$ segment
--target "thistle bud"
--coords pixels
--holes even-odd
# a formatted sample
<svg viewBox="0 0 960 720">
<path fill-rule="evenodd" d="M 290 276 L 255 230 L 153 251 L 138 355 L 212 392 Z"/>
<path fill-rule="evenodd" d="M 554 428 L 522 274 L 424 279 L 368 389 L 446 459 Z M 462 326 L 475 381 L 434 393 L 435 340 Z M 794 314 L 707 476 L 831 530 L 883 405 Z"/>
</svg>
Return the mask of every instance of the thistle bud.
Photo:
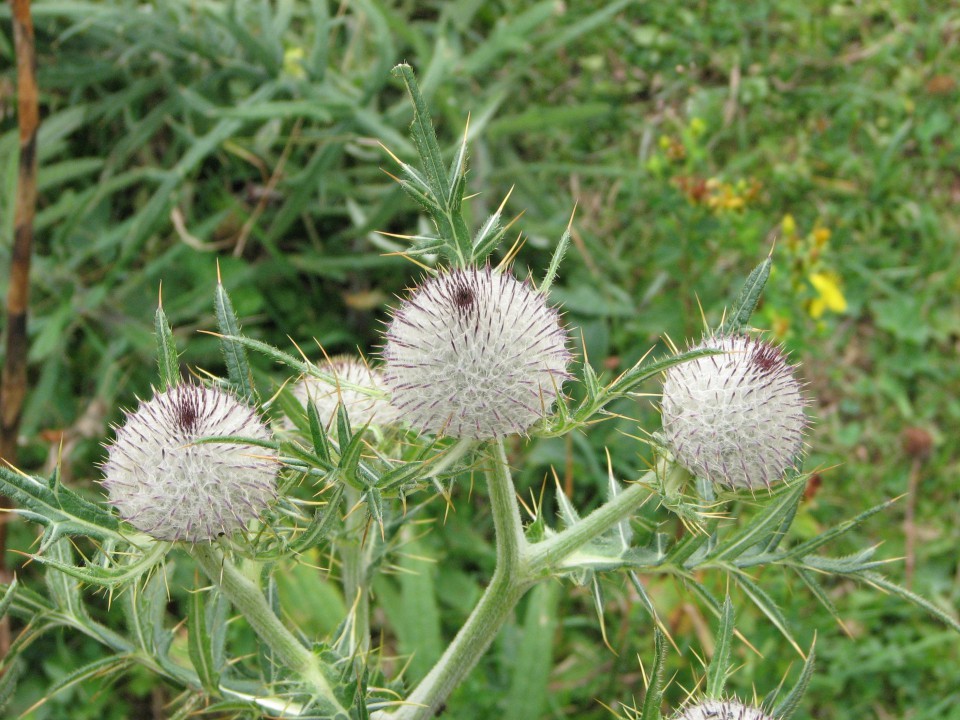
<svg viewBox="0 0 960 720">
<path fill-rule="evenodd" d="M 567 337 L 556 310 L 548 306 L 545 297 L 525 282 L 487 267 L 483 269 L 455 269 L 430 279 L 413 291 L 395 312 L 388 328 L 383 355 L 385 362 L 384 382 L 393 395 L 391 401 L 400 418 L 419 431 L 482 440 L 524 432 L 549 411 L 567 374 L 570 354 L 566 347 Z"/>
<path fill-rule="evenodd" d="M 735 700 L 708 700 L 696 705 L 688 707 L 675 716 L 674 720 L 773 720 L 773 718 L 756 708 L 747 706 Z"/>
<path fill-rule="evenodd" d="M 315 377 L 306 377 L 293 387 L 292 392 L 303 406 L 312 400 L 321 424 L 328 429 L 336 422 L 337 406 L 342 403 L 353 426 L 378 425 L 390 423 L 393 412 L 389 404 L 384 398 L 362 392 L 358 387 L 385 392 L 381 371 L 368 367 L 361 359 L 348 356 L 334 356 L 320 368 L 333 376 L 337 384 L 332 384 Z"/>
<path fill-rule="evenodd" d="M 663 427 L 668 446 L 678 462 L 697 477 L 734 489 L 767 487 L 781 479 L 785 471 L 794 465 L 801 454 L 806 423 L 800 386 L 781 348 L 741 335 L 707 337 L 697 348 L 714 348 L 724 353 L 699 358 L 672 367 L 667 373 L 663 389 L 662 410 Z"/>
<path fill-rule="evenodd" d="M 221 390 L 185 384 L 156 395 L 149 402 L 141 402 L 136 412 L 128 413 L 122 426 L 116 428 L 116 438 L 108 447 L 108 459 L 103 467 L 105 487 L 120 516 L 139 530 L 159 540 L 200 542 L 214 540 L 218 535 L 244 529 L 265 510 L 275 494 L 276 457 L 270 450 L 250 444 L 195 442 L 206 437 L 238 437 L 267 440 L 271 435 L 255 411 Z"/>
</svg>

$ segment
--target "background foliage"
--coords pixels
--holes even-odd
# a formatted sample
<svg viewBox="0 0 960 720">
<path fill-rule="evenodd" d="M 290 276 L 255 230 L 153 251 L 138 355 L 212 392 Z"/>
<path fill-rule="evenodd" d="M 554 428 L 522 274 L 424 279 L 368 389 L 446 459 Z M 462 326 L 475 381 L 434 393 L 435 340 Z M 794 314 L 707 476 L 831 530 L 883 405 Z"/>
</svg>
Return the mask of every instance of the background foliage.
<svg viewBox="0 0 960 720">
<path fill-rule="evenodd" d="M 31 322 L 31 379 L 21 464 L 29 470 L 52 465 L 63 441 L 63 474 L 74 487 L 94 486 L 106 427 L 156 380 L 151 322 L 161 280 L 164 305 L 190 367 L 222 369 L 215 341 L 196 330 L 212 328 L 216 259 L 247 334 L 276 344 L 375 353 L 379 325 L 393 296 L 418 273 L 415 266 L 389 253 L 405 244 L 378 231 L 416 235 L 424 220 L 382 168 L 395 169 L 378 142 L 410 161 L 409 104 L 388 70 L 403 59 L 415 66 L 445 147 L 453 147 L 470 118 L 472 211 L 482 219 L 514 188 L 506 208 L 526 242 L 516 266 L 542 269 L 577 203 L 572 248 L 553 291 L 598 371 L 625 369 L 666 334 L 681 344 L 701 331 L 700 307 L 713 325 L 744 275 L 775 243 L 775 271 L 755 321 L 783 341 L 803 365 L 816 416 L 807 468 L 818 468 L 795 526 L 803 534 L 891 497 L 914 491 L 859 531 L 863 542 L 885 543 L 887 557 L 908 556 L 888 572 L 944 607 L 960 606 L 960 497 L 956 432 L 960 418 L 960 269 L 956 119 L 960 6 L 909 1 L 648 3 L 462 2 L 163 2 L 35 2 L 41 103 L 40 192 Z M 630 586 L 608 584 L 604 639 L 589 595 L 557 586 L 539 587 L 450 705 L 451 718 L 610 717 L 602 706 L 643 694 L 639 658 L 652 658 L 651 627 Z M 960 707 L 958 642 L 946 629 L 901 602 L 844 582 L 828 587 L 843 628 L 802 589 L 783 584 L 776 596 L 803 646 L 818 632 L 818 667 L 804 705 L 815 718 L 944 718 Z M 389 655 L 416 651 L 409 676 L 420 677 L 472 605 L 491 569 L 486 513 L 463 482 L 451 514 L 437 501 L 434 521 L 412 544 L 400 570 L 376 588 L 393 610 L 378 620 Z M 605 486 L 605 446 L 622 474 L 645 463 L 632 436 L 659 423 L 651 401 L 620 405 L 624 419 L 607 422 L 590 435 L 514 448 L 530 455 L 520 487 L 537 494 L 552 465 L 579 508 L 592 503 Z M 144 674 L 115 689 L 97 679 L 59 693 L 28 718 L 161 716 L 165 691 Z M 673 703 L 695 686 L 712 621 L 677 585 L 660 583 L 648 587 L 680 648 L 666 659 Z M 0 37 L 0 266 L 8 266 L 17 147 L 12 43 L 6 5 Z M 763 657 L 739 645 L 733 689 L 771 689 L 797 657 L 774 628 L 741 605 L 738 627 Z M 13 702 L 14 717 L 37 701 L 44 687 L 100 652 L 94 645 L 68 636 L 34 647 L 36 669 Z M 316 571 L 302 564 L 285 574 L 292 617 L 325 633 L 323 604 L 344 602 Z M 28 550 L 33 530 L 16 527 L 14 549 Z M 267 359 L 251 356 L 262 379 L 273 372 Z"/>
</svg>

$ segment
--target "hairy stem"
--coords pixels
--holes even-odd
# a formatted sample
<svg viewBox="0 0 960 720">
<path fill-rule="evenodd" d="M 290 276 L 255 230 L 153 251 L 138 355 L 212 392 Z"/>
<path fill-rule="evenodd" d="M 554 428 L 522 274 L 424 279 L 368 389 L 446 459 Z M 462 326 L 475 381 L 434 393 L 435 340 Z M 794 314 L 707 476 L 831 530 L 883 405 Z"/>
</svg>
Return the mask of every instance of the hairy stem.
<svg viewBox="0 0 960 720">
<path fill-rule="evenodd" d="M 489 646 L 504 623 L 511 615 L 517 603 L 531 585 L 522 566 L 523 557 L 527 550 L 527 543 L 523 531 L 517 499 L 502 441 L 498 441 L 492 447 L 491 458 L 492 466 L 486 474 L 496 538 L 497 565 L 490 583 L 468 619 L 438 662 L 407 699 L 403 707 L 391 715 L 380 713 L 375 717 L 396 720 L 425 720 L 433 717 L 438 708 L 475 665 Z"/>
<path fill-rule="evenodd" d="M 370 611 L 367 572 L 367 554 L 364 547 L 364 539 L 372 543 L 373 537 L 365 538 L 364 528 L 366 511 L 358 505 L 360 501 L 360 492 L 348 485 L 345 493 L 348 514 L 345 523 L 346 536 L 338 544 L 342 566 L 342 580 L 345 600 L 353 606 L 353 628 L 351 650 L 363 654 L 369 650 L 370 636 Z"/>
<path fill-rule="evenodd" d="M 191 553 L 199 566 L 211 581 L 215 583 L 230 601 L 235 609 L 245 617 L 260 639 L 269 646 L 279 660 L 292 671 L 301 677 L 321 702 L 326 712 L 348 714 L 340 704 L 322 671 L 318 658 L 300 643 L 275 614 L 259 587 L 240 572 L 237 568 L 216 546 L 200 543 L 192 547 Z"/>
<path fill-rule="evenodd" d="M 531 546 L 527 558 L 527 569 L 535 577 L 545 576 L 555 569 L 564 559 L 587 543 L 615 526 L 632 515 L 652 495 L 648 484 L 655 480 L 658 474 L 665 471 L 664 463 L 655 470 L 650 470 L 637 482 L 633 484 L 603 505 L 588 515 L 558 534 L 544 541 Z"/>
</svg>

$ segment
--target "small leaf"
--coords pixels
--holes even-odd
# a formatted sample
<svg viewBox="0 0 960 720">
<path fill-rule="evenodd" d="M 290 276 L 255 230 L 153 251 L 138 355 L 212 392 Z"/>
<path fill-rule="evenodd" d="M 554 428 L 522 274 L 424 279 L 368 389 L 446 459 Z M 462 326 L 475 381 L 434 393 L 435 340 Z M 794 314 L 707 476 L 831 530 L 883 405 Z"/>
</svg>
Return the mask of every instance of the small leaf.
<svg viewBox="0 0 960 720">
<path fill-rule="evenodd" d="M 734 623 L 734 616 L 733 605 L 728 594 L 724 600 L 713 657 L 707 669 L 706 682 L 706 697 L 716 699 L 723 698 L 724 685 L 729 673 Z"/>
<path fill-rule="evenodd" d="M 802 698 L 808 687 L 813 674 L 815 659 L 815 639 L 803 666 L 800 676 L 794 686 L 784 699 L 772 710 L 772 716 L 782 720 L 789 720 L 799 707 Z"/>
<path fill-rule="evenodd" d="M 955 617 L 951 615 L 925 598 L 888 580 L 875 572 L 866 572 L 850 573 L 851 577 L 858 578 L 871 585 L 904 599 L 934 616 L 957 632 L 960 632 L 960 621 Z"/>
<path fill-rule="evenodd" d="M 338 510 L 343 490 L 343 484 L 336 484 L 332 496 L 328 498 L 326 504 L 315 511 L 310 523 L 301 534 L 299 534 L 291 545 L 291 549 L 295 554 L 300 554 L 319 544 L 328 535 L 334 524 L 339 518 Z"/>
<path fill-rule="evenodd" d="M 766 592 L 750 579 L 741 573 L 736 573 L 737 582 L 757 608 L 761 610 L 799 654 L 803 656 L 802 651 L 790 631 L 788 623 L 780 610 Z"/>
<path fill-rule="evenodd" d="M 720 543 L 714 551 L 710 559 L 720 561 L 736 559 L 749 549 L 758 545 L 768 545 L 777 530 L 770 530 L 776 526 L 778 530 L 782 528 L 782 524 L 785 519 L 793 516 L 806 488 L 806 484 L 798 481 L 793 488 L 778 500 L 763 508 L 743 528 L 730 538 Z"/>
<path fill-rule="evenodd" d="M 661 720 L 661 708 L 663 700 L 663 671 L 666 651 L 664 634 L 658 628 L 654 628 L 655 650 L 653 666 L 648 680 L 648 684 L 639 720 Z"/>
<path fill-rule="evenodd" d="M 545 294 L 548 293 L 556 277 L 560 265 L 565 255 L 571 239 L 571 232 L 573 217 L 571 216 L 570 221 L 552 255 L 550 263 L 538 291 Z"/>
<path fill-rule="evenodd" d="M 9 584 L 5 586 L 2 598 L 0 598 L 0 618 L 3 618 L 6 614 L 13 600 L 18 587 L 18 580 L 16 576 L 14 576 Z"/>
<path fill-rule="evenodd" d="M 220 675 L 219 669 L 215 663 L 211 638 L 207 628 L 207 611 L 205 604 L 206 592 L 198 589 L 190 593 L 188 617 L 188 651 L 190 659 L 205 690 L 212 695 L 217 695 Z"/>
<path fill-rule="evenodd" d="M 18 506 L 15 511 L 25 519 L 47 527 L 40 549 L 40 553 L 62 537 L 82 535 L 105 541 L 110 539 L 127 541 L 119 531 L 119 522 L 116 517 L 103 507 L 92 503 L 60 484 L 55 475 L 49 482 L 0 466 L 0 492 L 11 498 Z"/>
<path fill-rule="evenodd" d="M 411 133 L 427 175 L 429 186 L 435 196 L 439 198 L 449 197 L 450 186 L 444 166 L 441 152 L 430 114 L 410 66 L 406 64 L 399 64 L 393 70 L 393 74 L 402 79 L 412 100 L 414 111 L 414 118 L 411 128 Z"/>
<path fill-rule="evenodd" d="M 763 290 L 769 277 L 772 266 L 772 259 L 768 257 L 751 272 L 741 289 L 734 304 L 734 308 L 719 329 L 719 334 L 727 335 L 741 332 L 747 325 L 758 303 Z"/>
<path fill-rule="evenodd" d="M 239 397 L 247 402 L 256 402 L 258 398 L 244 346 L 238 343 L 234 338 L 240 335 L 240 327 L 229 297 L 222 284 L 218 280 L 215 296 L 215 308 L 218 327 L 220 333 L 219 342 L 225 361 L 230 381 Z"/>
<path fill-rule="evenodd" d="M 158 357 L 159 385 L 161 392 L 165 391 L 177 386 L 180 381 L 180 374 L 178 356 L 176 345 L 171 329 L 161 305 L 157 307 L 155 318 L 155 331 Z"/>
</svg>

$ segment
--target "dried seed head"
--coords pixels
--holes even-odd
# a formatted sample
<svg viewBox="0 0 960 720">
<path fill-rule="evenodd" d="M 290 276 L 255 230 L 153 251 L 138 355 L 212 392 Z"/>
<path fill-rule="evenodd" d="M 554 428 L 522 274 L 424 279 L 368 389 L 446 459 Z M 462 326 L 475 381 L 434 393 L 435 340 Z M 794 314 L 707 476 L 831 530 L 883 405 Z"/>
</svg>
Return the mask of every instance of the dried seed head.
<svg viewBox="0 0 960 720">
<path fill-rule="evenodd" d="M 800 456 L 806 423 L 800 385 L 782 351 L 773 345 L 741 335 L 707 337 L 697 348 L 717 348 L 725 353 L 700 358 L 672 367 L 667 373 L 663 389 L 662 411 L 663 425 L 668 444 L 678 462 L 695 475 L 713 483 L 735 488 L 757 488 L 777 482 Z"/>
<path fill-rule="evenodd" d="M 124 424 L 116 429 L 116 438 L 108 447 L 108 459 L 104 465 L 104 486 L 108 489 L 110 503 L 117 507 L 120 516 L 144 533 L 161 540 L 209 541 L 220 535 L 244 529 L 265 510 L 275 493 L 276 458 L 269 449 L 245 444 L 223 443 L 193 444 L 197 439 L 214 436 L 270 439 L 270 433 L 255 411 L 221 390 L 186 384 L 156 395 L 149 402 L 141 402 L 136 412 L 127 413 Z"/>
<path fill-rule="evenodd" d="M 425 281 L 398 307 L 388 328 L 383 355 L 385 362 L 384 379 L 399 417 L 420 431 L 481 440 L 524 432 L 548 412 L 566 375 L 570 356 L 557 311 L 547 305 L 545 297 L 526 283 L 487 267 L 483 269 L 455 269 Z"/>
<path fill-rule="evenodd" d="M 674 720 L 773 720 L 773 718 L 767 715 L 759 709 L 747 706 L 736 700 L 708 700 L 699 704 L 688 707 L 675 716 Z"/>
<path fill-rule="evenodd" d="M 380 425 L 390 423 L 393 413 L 392 409 L 385 399 L 361 392 L 355 386 L 385 391 L 381 372 L 366 365 L 361 359 L 349 356 L 335 356 L 321 366 L 322 370 L 334 376 L 338 384 L 330 384 L 318 378 L 306 377 L 297 383 L 291 391 L 304 407 L 309 399 L 314 403 L 320 423 L 327 429 L 336 424 L 337 405 L 342 402 L 352 426 L 361 427 L 368 424 Z"/>
</svg>

